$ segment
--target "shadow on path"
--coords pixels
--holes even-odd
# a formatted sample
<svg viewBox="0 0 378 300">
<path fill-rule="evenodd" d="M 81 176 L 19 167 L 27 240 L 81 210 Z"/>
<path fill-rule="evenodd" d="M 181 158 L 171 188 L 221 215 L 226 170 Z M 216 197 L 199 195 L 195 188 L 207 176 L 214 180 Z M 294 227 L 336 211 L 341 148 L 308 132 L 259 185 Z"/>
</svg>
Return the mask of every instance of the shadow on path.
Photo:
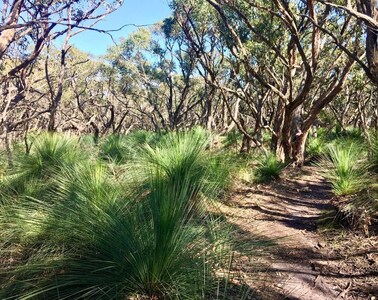
<svg viewBox="0 0 378 300">
<path fill-rule="evenodd" d="M 239 254 L 235 269 L 248 274 L 246 281 L 258 291 L 269 291 L 264 299 L 298 299 L 305 300 L 360 299 L 369 299 L 369 295 L 360 290 L 362 285 L 367 292 L 378 290 L 375 285 L 378 281 L 378 269 L 375 265 L 370 268 L 362 268 L 360 272 L 351 271 L 352 266 L 347 269 L 348 263 L 342 248 L 328 245 L 326 237 L 317 232 L 318 222 L 326 213 L 335 209 L 329 202 L 332 198 L 331 187 L 316 171 L 316 167 L 306 166 L 302 171 L 289 178 L 268 184 L 259 185 L 253 188 L 244 186 L 240 187 L 233 196 L 231 203 L 222 209 L 228 221 L 234 228 L 235 235 L 240 243 L 236 248 Z M 348 255 L 348 259 L 366 257 L 377 254 L 378 250 L 373 243 L 371 249 L 361 249 Z"/>
</svg>

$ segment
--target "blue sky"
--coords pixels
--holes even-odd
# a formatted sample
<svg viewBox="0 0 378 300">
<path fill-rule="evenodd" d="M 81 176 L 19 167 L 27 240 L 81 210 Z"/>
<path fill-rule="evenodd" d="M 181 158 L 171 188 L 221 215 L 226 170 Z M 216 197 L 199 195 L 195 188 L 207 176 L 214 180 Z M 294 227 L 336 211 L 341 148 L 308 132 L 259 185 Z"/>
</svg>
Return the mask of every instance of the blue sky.
<svg viewBox="0 0 378 300">
<path fill-rule="evenodd" d="M 96 28 L 109 30 L 110 29 L 117 29 L 126 24 L 134 24 L 139 25 L 148 24 L 152 24 L 164 19 L 170 15 L 170 10 L 168 4 L 168 0 L 124 0 L 123 6 L 107 17 L 102 21 L 95 25 Z M 104 54 L 109 46 L 114 45 L 113 41 L 108 35 L 90 31 L 85 31 L 72 38 L 71 43 L 81 50 L 97 55 Z M 137 29 L 133 26 L 129 26 L 118 32 L 111 33 L 117 42 L 120 37 L 125 37 L 132 31 Z"/>
</svg>

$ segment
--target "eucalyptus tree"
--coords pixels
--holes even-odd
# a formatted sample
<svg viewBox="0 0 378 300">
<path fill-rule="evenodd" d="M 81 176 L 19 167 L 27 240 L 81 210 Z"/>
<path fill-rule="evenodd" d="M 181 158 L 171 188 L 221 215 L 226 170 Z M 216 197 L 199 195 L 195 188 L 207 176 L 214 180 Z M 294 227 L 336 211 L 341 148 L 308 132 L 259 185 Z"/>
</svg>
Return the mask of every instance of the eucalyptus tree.
<svg viewBox="0 0 378 300">
<path fill-rule="evenodd" d="M 224 70 L 221 68 L 222 62 L 222 58 L 219 54 L 217 38 L 207 32 L 206 27 L 201 29 L 201 32 L 197 31 L 196 36 L 197 41 L 188 40 L 191 36 L 185 33 L 186 28 L 182 26 L 182 20 L 176 11 L 175 15 L 165 20 L 163 26 L 165 36 L 170 39 L 174 39 L 180 42 L 181 53 L 184 52 L 187 57 L 192 61 L 191 66 L 195 68 L 194 72 L 197 76 L 197 80 L 202 82 L 202 96 L 199 103 L 201 108 L 199 115 L 200 123 L 206 127 L 210 131 L 216 128 L 219 129 L 219 124 L 218 120 L 222 118 L 222 114 L 216 113 L 220 111 L 224 111 L 225 107 L 221 108 L 220 105 L 222 102 L 218 100 L 220 96 L 218 91 L 214 84 L 208 84 L 215 82 L 214 77 L 218 76 L 221 73 L 215 74 Z M 211 24 L 211 22 L 206 22 L 206 17 L 201 16 L 200 18 L 203 24 Z M 202 49 L 202 52 L 193 47 L 193 44 Z M 203 50 L 208 49 L 205 56 Z M 207 67 L 211 64 L 212 68 Z M 226 77 L 226 74 L 222 74 Z"/>
<path fill-rule="evenodd" d="M 190 48 L 198 61 L 197 70 L 206 83 L 207 96 L 204 100 L 208 129 L 215 127 L 221 132 L 225 133 L 233 129 L 235 124 L 239 131 L 243 133 L 245 143 L 242 147 L 248 149 L 250 145 L 250 141 L 255 140 L 249 133 L 247 127 L 250 111 L 245 105 L 252 103 L 247 101 L 250 96 L 247 91 L 250 84 L 244 77 L 246 74 L 241 72 L 240 61 L 229 56 L 228 39 L 221 33 L 224 29 L 222 23 L 217 20 L 217 15 L 205 1 L 175 1 L 172 4 L 176 26 L 185 37 L 188 48 Z M 216 120 L 215 126 L 211 126 L 211 123 Z"/>
<path fill-rule="evenodd" d="M 51 130 L 66 131 L 73 131 L 80 134 L 85 133 L 92 133 L 97 134 L 96 129 L 101 128 L 100 114 L 104 119 L 112 117 L 108 110 L 111 105 L 108 101 L 107 84 L 107 79 L 102 76 L 103 63 L 98 59 L 71 46 L 64 56 L 64 65 L 62 65 L 62 52 L 59 48 L 53 47 L 48 47 L 44 59 L 43 64 L 47 89 L 47 93 L 46 101 L 50 103 L 50 107 L 55 106 L 53 111 L 50 109 L 43 121 L 43 127 Z"/>
<path fill-rule="evenodd" d="M 366 77 L 360 68 L 354 68 L 350 75 L 348 84 L 330 105 L 330 109 L 337 124 L 341 131 L 346 131 L 348 127 L 359 128 L 364 134 L 367 140 L 370 141 L 370 134 L 371 129 L 378 130 L 378 87 L 370 81 L 370 79 Z"/>
<path fill-rule="evenodd" d="M 78 133 L 93 133 L 96 141 L 100 135 L 110 133 L 125 133 L 137 122 L 131 113 L 131 109 L 130 100 L 123 90 L 119 88 L 119 75 L 114 66 L 109 65 L 103 58 L 94 59 L 86 54 L 76 50 L 74 63 L 78 66 L 74 67 L 68 78 L 69 84 L 68 90 L 71 94 L 71 107 L 66 109 L 68 115 L 72 115 L 71 119 L 75 120 L 74 126 Z"/>
<path fill-rule="evenodd" d="M 191 122 L 195 123 L 198 121 L 197 108 L 203 95 L 201 91 L 201 81 L 197 79 L 194 73 L 195 65 L 195 59 L 186 50 L 180 39 L 176 36 L 169 34 L 168 24 L 166 23 L 164 29 L 160 24 L 151 29 L 144 28 L 135 32 L 117 46 L 112 47 L 109 51 L 107 57 L 110 64 L 115 68 L 119 84 L 118 89 L 128 101 L 133 115 L 138 116 L 141 125 L 147 129 L 162 130 L 170 130 L 186 126 Z"/>
<path fill-rule="evenodd" d="M 322 27 L 319 27 L 320 29 L 331 36 L 336 44 L 350 57 L 357 61 L 363 69 L 371 81 L 378 85 L 378 0 L 354 0 L 356 1 L 347 0 L 345 5 L 339 3 L 340 1 L 331 2 L 327 1 L 319 0 L 317 2 L 323 3 L 330 8 L 332 8 L 358 20 L 358 24 L 355 25 L 364 27 L 366 38 L 365 44 L 366 56 L 366 61 L 359 59 L 353 52 L 334 36 L 332 32 Z"/>
<path fill-rule="evenodd" d="M 123 3 L 119 0 L 109 1 L 102 0 L 90 1 L 85 0 L 81 1 L 73 0 L 64 1 L 54 0 L 35 1 L 15 0 L 4 0 L 0 5 L 1 14 L 0 33 L 0 87 L 3 100 L 0 104 L 1 109 L 0 124 L 0 135 L 4 138 L 7 145 L 9 135 L 15 128 L 14 120 L 9 119 L 10 113 L 20 105 L 25 105 L 27 92 L 31 89 L 28 78 L 33 71 L 37 60 L 47 45 L 60 38 L 64 39 L 61 55 L 61 80 L 64 76 L 64 57 L 69 49 L 68 42 L 71 37 L 87 29 L 92 29 L 97 22 L 116 9 Z M 49 108 L 50 116 L 49 129 L 54 129 L 54 117 L 61 98 L 62 91 L 58 88 L 54 94 Z M 25 115 L 25 123 L 32 117 Z M 19 126 L 20 119 L 15 122 Z"/>
<path fill-rule="evenodd" d="M 111 67 L 101 59 L 70 46 L 68 51 L 64 55 L 64 66 L 62 66 L 62 50 L 51 45 L 43 52 L 35 63 L 35 68 L 40 72 L 34 72 L 30 77 L 39 76 L 38 91 L 42 98 L 37 103 L 46 113 L 36 117 L 39 129 L 48 129 L 52 122 L 54 131 L 71 131 L 79 134 L 92 133 L 96 137 L 111 132 L 119 132 L 122 128 L 124 122 L 129 111 L 120 94 L 115 94 L 112 87 L 115 75 Z M 59 98 L 53 116 L 51 108 L 58 95 Z M 32 90 L 36 92 L 37 84 L 31 84 Z M 25 99 L 29 102 L 32 94 Z"/>
<path fill-rule="evenodd" d="M 13 1 L 5 0 L 0 7 L 1 11 L 0 38 L 0 63 L 6 57 L 15 58 L 20 58 L 19 63 L 5 73 L 0 76 L 2 83 L 8 76 L 14 76 L 33 62 L 38 56 L 46 44 L 57 38 L 65 35 L 74 29 L 78 32 L 83 30 L 92 28 L 97 22 L 116 9 L 122 4 L 122 0 L 106 1 L 102 0 L 90 1 L 82 0 L 84 1 L 70 0 L 66 1 L 52 0 L 36 1 L 14 0 Z M 23 56 L 19 55 L 22 50 Z"/>
<path fill-rule="evenodd" d="M 333 100 L 343 88 L 355 60 L 350 58 L 342 51 L 331 44 L 333 38 L 319 30 L 320 26 L 334 31 L 337 38 L 353 48 L 357 57 L 362 55 L 360 42 L 362 33 L 346 15 L 333 15 L 327 7 L 315 7 L 314 1 L 281 1 L 277 0 L 267 1 L 250 0 L 240 1 L 206 0 L 211 14 L 215 12 L 217 16 L 212 27 L 223 40 L 226 50 L 222 53 L 232 66 L 233 77 L 237 79 L 242 88 L 235 92 L 247 94 L 242 99 L 254 113 L 255 122 L 262 121 L 269 126 L 268 118 L 273 120 L 270 130 L 272 134 L 272 146 L 281 159 L 292 160 L 299 165 L 303 164 L 305 143 L 311 128 L 321 110 Z M 188 24 L 194 24 L 196 16 L 186 0 L 174 2 L 180 5 Z M 257 110 L 259 97 L 265 99 L 266 113 Z M 187 35 L 196 36 L 192 25 Z M 190 1 L 192 6 L 201 5 L 196 1 Z"/>
</svg>

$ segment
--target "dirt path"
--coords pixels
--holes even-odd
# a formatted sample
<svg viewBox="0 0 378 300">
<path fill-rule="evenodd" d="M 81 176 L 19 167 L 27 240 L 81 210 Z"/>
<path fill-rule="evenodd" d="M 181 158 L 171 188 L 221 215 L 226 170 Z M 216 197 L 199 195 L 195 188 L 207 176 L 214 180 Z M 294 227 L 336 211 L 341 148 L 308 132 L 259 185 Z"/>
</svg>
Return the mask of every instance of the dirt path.
<svg viewBox="0 0 378 300">
<path fill-rule="evenodd" d="M 325 212 L 334 210 L 330 203 L 332 196 L 330 187 L 316 171 L 315 167 L 304 167 L 302 171 L 288 170 L 290 177 L 286 175 L 282 180 L 268 185 L 246 186 L 240 186 L 227 204 L 220 207 L 222 213 L 226 215 L 227 219 L 235 228 L 235 233 L 240 241 L 240 249 L 237 259 L 237 266 L 235 271 L 242 275 L 244 282 L 256 291 L 255 295 L 250 299 L 257 299 L 259 294 L 265 299 L 299 299 L 303 300 L 344 299 L 378 299 L 378 243 L 377 238 L 366 238 L 341 231 L 324 234 L 319 233 L 317 226 L 319 219 L 324 217 Z M 273 245 L 261 247 L 262 241 L 268 241 Z M 263 250 L 260 257 L 255 255 Z M 250 253 L 242 249 L 249 249 Z"/>
</svg>

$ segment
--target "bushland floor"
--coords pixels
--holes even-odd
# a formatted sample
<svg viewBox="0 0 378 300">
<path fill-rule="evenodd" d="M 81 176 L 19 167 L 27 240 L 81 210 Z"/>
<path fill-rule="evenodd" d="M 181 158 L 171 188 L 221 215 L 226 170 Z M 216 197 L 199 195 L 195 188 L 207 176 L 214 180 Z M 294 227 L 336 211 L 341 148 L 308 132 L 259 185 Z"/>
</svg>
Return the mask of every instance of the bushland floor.
<svg viewBox="0 0 378 300">
<path fill-rule="evenodd" d="M 220 211 L 234 228 L 234 233 L 240 242 L 236 247 L 233 269 L 234 274 L 233 283 L 237 286 L 243 285 L 252 289 L 248 299 L 298 299 L 305 300 L 336 299 L 378 299 L 378 236 L 367 237 L 362 233 L 354 232 L 346 228 L 330 229 L 320 225 L 327 217 L 330 222 L 333 217 L 332 195 L 329 184 L 320 176 L 315 167 L 307 166 L 301 170 L 287 169 L 281 180 L 268 184 L 255 185 L 239 184 L 235 187 L 231 197 L 219 206 Z"/>
</svg>

